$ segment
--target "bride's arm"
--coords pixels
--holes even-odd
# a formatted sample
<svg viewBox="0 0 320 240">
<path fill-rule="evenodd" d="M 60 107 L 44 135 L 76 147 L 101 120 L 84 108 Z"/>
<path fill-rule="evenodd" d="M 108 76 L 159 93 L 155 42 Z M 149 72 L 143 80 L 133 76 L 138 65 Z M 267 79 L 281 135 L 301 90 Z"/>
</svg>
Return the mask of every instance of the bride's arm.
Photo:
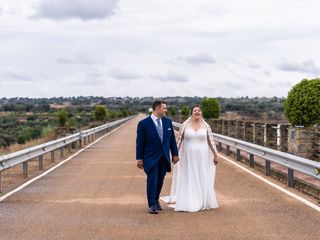
<svg viewBox="0 0 320 240">
<path fill-rule="evenodd" d="M 177 142 L 178 150 L 180 150 L 181 145 L 184 138 L 184 128 L 182 125 L 181 128 L 180 127 L 177 139 Z"/>
<path fill-rule="evenodd" d="M 207 140 L 209 147 L 211 150 L 214 156 L 214 163 L 217 164 L 218 162 L 218 156 L 216 146 L 212 133 L 211 129 L 209 130 L 208 128 L 207 133 Z"/>
</svg>

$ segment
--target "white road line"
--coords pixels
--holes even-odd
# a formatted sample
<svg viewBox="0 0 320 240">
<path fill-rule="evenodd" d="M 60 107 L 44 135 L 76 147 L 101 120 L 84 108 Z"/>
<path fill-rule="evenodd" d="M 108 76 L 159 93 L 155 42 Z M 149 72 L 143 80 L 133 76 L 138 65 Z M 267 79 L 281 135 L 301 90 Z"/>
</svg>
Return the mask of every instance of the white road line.
<svg viewBox="0 0 320 240">
<path fill-rule="evenodd" d="M 33 178 L 20 186 L 4 195 L 5 196 L 0 197 L 0 202 L 1 202 L 10 196 L 21 190 L 26 187 L 32 183 L 45 176 L 51 172 L 65 163 L 69 161 L 76 156 L 91 146 L 98 142 L 105 137 L 116 131 L 120 128 L 126 125 L 128 123 L 125 123 L 120 126 L 116 128 L 110 132 L 94 141 L 94 142 L 88 145 L 74 154 L 69 157 L 53 167 L 49 169 L 45 172 L 38 176 L 34 178 Z"/>
<path fill-rule="evenodd" d="M 237 163 L 220 154 L 218 155 L 223 158 L 232 164 L 240 168 L 250 174 L 264 182 L 268 184 L 286 194 L 300 201 L 310 207 L 320 212 L 320 207 L 313 203 L 301 197 L 296 194 L 291 192 L 280 186 L 256 174 L 249 170 Z"/>
</svg>

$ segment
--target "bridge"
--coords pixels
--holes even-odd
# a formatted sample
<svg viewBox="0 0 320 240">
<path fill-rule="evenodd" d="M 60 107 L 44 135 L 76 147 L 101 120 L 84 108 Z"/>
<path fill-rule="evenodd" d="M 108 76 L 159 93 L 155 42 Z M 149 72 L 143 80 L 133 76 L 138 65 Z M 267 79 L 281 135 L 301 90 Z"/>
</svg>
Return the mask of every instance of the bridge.
<svg viewBox="0 0 320 240">
<path fill-rule="evenodd" d="M 319 203 L 313 198 L 299 192 L 253 169 L 239 163 L 225 155 L 219 154 L 220 161 L 217 167 L 216 184 L 216 190 L 219 208 L 212 210 L 193 213 L 177 212 L 163 204 L 164 210 L 158 215 L 148 215 L 145 190 L 145 174 L 136 167 L 135 156 L 135 147 L 136 127 L 138 122 L 143 116 L 139 115 L 117 128 L 87 145 L 82 149 L 37 177 L 10 191 L 3 193 L 0 199 L 0 240 L 27 239 L 224 239 L 228 240 L 233 239 L 304 239 L 313 240 L 320 239 L 320 210 Z M 170 190 L 171 174 L 167 174 L 162 194 L 167 196 Z"/>
</svg>

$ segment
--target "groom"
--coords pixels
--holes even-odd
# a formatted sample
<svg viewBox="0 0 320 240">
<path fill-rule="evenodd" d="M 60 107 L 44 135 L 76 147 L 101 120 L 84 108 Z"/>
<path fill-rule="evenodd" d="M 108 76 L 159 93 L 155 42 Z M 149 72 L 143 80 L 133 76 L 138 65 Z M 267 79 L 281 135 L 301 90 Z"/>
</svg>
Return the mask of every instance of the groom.
<svg viewBox="0 0 320 240">
<path fill-rule="evenodd" d="M 162 210 L 162 209 L 159 203 L 159 197 L 162 187 L 164 178 L 167 172 L 171 172 L 170 153 L 171 149 L 172 161 L 175 165 L 179 160 L 178 151 L 171 119 L 164 117 L 167 111 L 167 107 L 165 102 L 157 99 L 152 106 L 153 112 L 150 116 L 140 121 L 137 128 L 136 151 L 137 167 L 144 170 L 147 176 L 147 194 L 149 210 L 149 214 L 158 214 L 157 210 Z"/>
</svg>

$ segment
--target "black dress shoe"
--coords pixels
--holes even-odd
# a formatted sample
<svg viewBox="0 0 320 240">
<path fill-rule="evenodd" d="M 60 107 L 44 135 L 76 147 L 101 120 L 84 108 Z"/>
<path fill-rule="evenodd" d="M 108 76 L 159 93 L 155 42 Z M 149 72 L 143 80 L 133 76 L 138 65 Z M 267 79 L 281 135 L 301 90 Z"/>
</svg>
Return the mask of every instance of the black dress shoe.
<svg viewBox="0 0 320 240">
<path fill-rule="evenodd" d="M 149 208 L 148 210 L 150 214 L 158 214 L 157 210 L 157 206 L 155 205 L 154 205 L 150 207 Z"/>
<path fill-rule="evenodd" d="M 156 206 L 156 210 L 160 210 L 159 211 L 163 210 L 159 202 L 158 202 Z"/>
</svg>

